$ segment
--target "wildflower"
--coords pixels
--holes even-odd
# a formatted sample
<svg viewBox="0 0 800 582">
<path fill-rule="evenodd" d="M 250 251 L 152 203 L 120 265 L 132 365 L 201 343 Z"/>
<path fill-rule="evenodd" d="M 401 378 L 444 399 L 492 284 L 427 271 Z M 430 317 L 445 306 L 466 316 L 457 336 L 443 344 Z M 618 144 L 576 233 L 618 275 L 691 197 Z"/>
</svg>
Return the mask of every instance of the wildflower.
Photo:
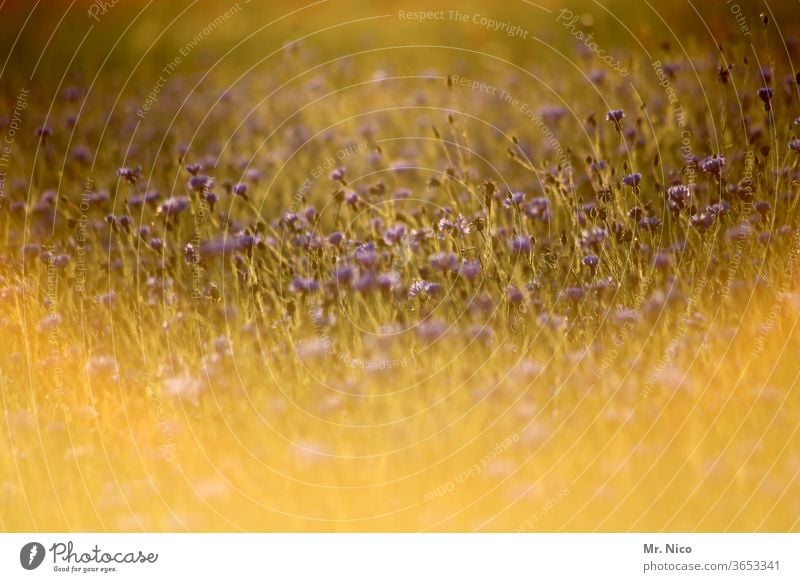
<svg viewBox="0 0 800 582">
<path fill-rule="evenodd" d="M 61 254 L 54 256 L 51 263 L 55 268 L 62 269 L 66 267 L 70 260 L 70 256 L 66 254 Z"/>
<path fill-rule="evenodd" d="M 672 259 L 668 254 L 659 252 L 660 253 L 656 253 L 653 259 L 653 266 L 658 269 L 663 270 L 669 269 L 672 265 Z"/>
<path fill-rule="evenodd" d="M 331 180 L 340 182 L 344 181 L 346 170 L 344 167 L 338 167 L 332 171 L 330 175 Z"/>
<path fill-rule="evenodd" d="M 620 132 L 622 119 L 625 117 L 624 111 L 621 109 L 614 109 L 606 112 L 606 120 L 614 123 L 615 129 Z"/>
<path fill-rule="evenodd" d="M 570 302 L 576 303 L 580 302 L 585 298 L 586 294 L 586 290 L 582 287 L 568 287 L 561 293 L 561 297 L 566 300 Z"/>
<path fill-rule="evenodd" d="M 183 248 L 184 260 L 188 263 L 197 263 L 199 259 L 199 255 L 197 250 L 195 246 L 191 243 L 187 243 Z"/>
<path fill-rule="evenodd" d="M 344 238 L 343 233 L 337 231 L 328 236 L 328 243 L 333 246 L 337 246 L 341 243 Z"/>
<path fill-rule="evenodd" d="M 695 214 L 690 217 L 690 224 L 694 227 L 701 231 L 705 231 L 713 225 L 714 221 L 714 216 L 710 214 L 704 213 L 699 214 Z"/>
<path fill-rule="evenodd" d="M 290 284 L 290 291 L 297 293 L 316 293 L 319 289 L 319 284 L 315 279 L 311 278 L 295 277 Z"/>
<path fill-rule="evenodd" d="M 135 169 L 128 167 L 122 167 L 117 170 L 117 176 L 125 180 L 131 184 L 135 184 L 140 175 L 141 169 L 140 167 Z"/>
<path fill-rule="evenodd" d="M 458 271 L 458 275 L 463 278 L 469 281 L 473 281 L 477 278 L 481 271 L 481 265 L 480 261 L 476 260 L 470 261 L 465 261 L 460 264 Z"/>
<path fill-rule="evenodd" d="M 408 299 L 413 299 L 418 295 L 422 293 L 427 293 L 428 287 L 431 284 L 424 280 L 420 279 L 413 282 L 409 287 L 407 294 Z"/>
<path fill-rule="evenodd" d="M 523 206 L 526 216 L 534 220 L 538 220 L 542 222 L 548 222 L 550 217 L 549 210 L 549 205 L 547 199 L 543 197 L 536 197 Z"/>
<path fill-rule="evenodd" d="M 637 189 L 642 177 L 640 173 L 635 172 L 625 176 L 623 179 L 623 183 L 627 186 L 634 187 L 632 188 Z"/>
<path fill-rule="evenodd" d="M 91 158 L 91 151 L 87 147 L 82 145 L 78 145 L 71 150 L 71 156 L 73 160 L 80 163 L 84 163 L 88 162 Z"/>
<path fill-rule="evenodd" d="M 585 250 L 596 250 L 600 248 L 608 236 L 608 231 L 604 228 L 596 226 L 581 231 L 578 239 L 578 243 L 581 248 Z"/>
<path fill-rule="evenodd" d="M 454 220 L 444 217 L 439 221 L 438 226 L 441 231 L 457 233 L 465 236 L 471 232 L 471 226 L 468 220 L 463 215 L 459 214 L 457 218 Z"/>
<path fill-rule="evenodd" d="M 507 290 L 507 298 L 510 303 L 515 304 L 519 304 L 523 302 L 525 297 L 523 292 L 518 288 L 514 286 L 509 286 Z"/>
<path fill-rule="evenodd" d="M 686 203 L 688 202 L 691 196 L 691 191 L 688 185 L 680 184 L 676 184 L 667 188 L 668 207 L 675 212 L 677 212 L 685 208 Z"/>
<path fill-rule="evenodd" d="M 239 245 L 237 240 L 229 236 L 200 242 L 199 247 L 199 255 L 205 258 L 228 255 L 239 249 Z"/>
<path fill-rule="evenodd" d="M 440 252 L 432 254 L 429 258 L 429 264 L 433 269 L 445 272 L 457 270 L 459 263 L 457 256 L 454 253 Z"/>
<path fill-rule="evenodd" d="M 799 154 L 800 154 L 800 138 L 793 138 L 789 143 L 788 145 L 789 149 Z M 800 120 L 800 118 L 797 118 L 799 119 L 794 121 L 796 121 Z"/>
<path fill-rule="evenodd" d="M 160 213 L 168 217 L 175 217 L 189 208 L 189 200 L 185 197 L 171 197 L 164 201 L 159 208 L 159 213 Z"/>
<path fill-rule="evenodd" d="M 195 176 L 200 172 L 202 168 L 199 164 L 195 163 L 191 163 L 186 166 L 187 171 L 190 175 Z"/>
<path fill-rule="evenodd" d="M 599 258 L 595 255 L 588 255 L 582 258 L 581 263 L 588 268 L 593 271 L 596 269 L 599 264 Z"/>
<path fill-rule="evenodd" d="M 377 287 L 384 291 L 388 291 L 395 288 L 398 284 L 400 280 L 399 275 L 395 272 L 389 272 L 380 274 L 377 279 Z"/>
<path fill-rule="evenodd" d="M 156 251 L 161 251 L 163 248 L 163 241 L 159 238 L 155 237 L 150 240 L 148 244 L 149 244 L 150 248 Z"/>
<path fill-rule="evenodd" d="M 339 265 L 334 269 L 333 276 L 333 281 L 338 284 L 339 283 L 345 283 L 351 281 L 353 277 L 354 273 L 353 269 L 348 265 Z"/>
<path fill-rule="evenodd" d="M 649 231 L 653 231 L 657 230 L 661 225 L 660 219 L 656 216 L 650 216 L 641 219 L 638 224 L 641 229 Z"/>
<path fill-rule="evenodd" d="M 532 249 L 532 244 L 529 236 L 519 235 L 511 238 L 509 242 L 509 247 L 512 252 L 516 254 L 522 254 L 529 253 Z"/>
<path fill-rule="evenodd" d="M 386 244 L 390 245 L 394 245 L 398 243 L 405 237 L 406 233 L 406 228 L 404 224 L 399 223 L 390 227 L 384 232 L 383 239 Z"/>
<path fill-rule="evenodd" d="M 766 216 L 770 209 L 770 203 L 767 201 L 759 201 L 754 204 L 754 208 L 762 217 L 762 219 L 766 220 Z"/>
<path fill-rule="evenodd" d="M 358 264 L 364 267 L 371 268 L 375 267 L 380 259 L 375 247 L 374 243 L 367 243 L 357 247 L 354 253 L 354 258 Z"/>
<path fill-rule="evenodd" d="M 213 178 L 203 175 L 193 175 L 188 182 L 188 186 L 190 190 L 197 192 L 204 192 L 213 188 L 214 182 Z"/>
<path fill-rule="evenodd" d="M 759 98 L 763 103 L 765 112 L 771 111 L 771 103 L 773 95 L 773 88 L 765 87 L 758 90 L 757 94 Z"/>
<path fill-rule="evenodd" d="M 52 134 L 52 129 L 47 126 L 43 126 L 36 129 L 36 134 L 44 143 Z"/>
<path fill-rule="evenodd" d="M 510 192 L 504 201 L 503 200 L 503 204 L 507 209 L 513 206 L 518 207 L 524 203 L 526 197 L 524 192 L 518 192 Z"/>
<path fill-rule="evenodd" d="M 424 341 L 428 343 L 434 342 L 444 336 L 447 331 L 447 324 L 440 320 L 425 320 L 419 324 L 416 328 L 417 335 Z"/>
<path fill-rule="evenodd" d="M 706 212 L 716 217 L 725 216 L 730 210 L 730 205 L 727 201 L 723 200 L 714 203 L 706 208 Z"/>
<path fill-rule="evenodd" d="M 350 191 L 352 192 L 348 192 L 345 196 L 345 199 L 346 203 L 350 206 L 356 206 L 360 200 L 358 194 L 354 192 Z"/>
<path fill-rule="evenodd" d="M 614 315 L 614 320 L 619 324 L 633 324 L 639 321 L 639 313 L 632 309 L 627 309 L 621 308 L 616 311 Z"/>
<path fill-rule="evenodd" d="M 715 156 L 706 158 L 700 161 L 700 168 L 704 173 L 708 173 L 713 175 L 719 177 L 722 170 L 725 164 L 725 158 L 722 156 Z"/>
<path fill-rule="evenodd" d="M 742 223 L 732 228 L 729 228 L 725 233 L 725 238 L 731 241 L 742 241 L 747 239 L 752 231 L 750 225 L 746 223 Z"/>
<path fill-rule="evenodd" d="M 241 182 L 234 185 L 231 190 L 234 196 L 238 196 L 247 199 L 247 184 Z"/>
<path fill-rule="evenodd" d="M 379 282 L 374 272 L 368 271 L 360 274 L 352 283 L 353 290 L 362 293 L 367 293 L 373 291 L 378 287 Z"/>
</svg>

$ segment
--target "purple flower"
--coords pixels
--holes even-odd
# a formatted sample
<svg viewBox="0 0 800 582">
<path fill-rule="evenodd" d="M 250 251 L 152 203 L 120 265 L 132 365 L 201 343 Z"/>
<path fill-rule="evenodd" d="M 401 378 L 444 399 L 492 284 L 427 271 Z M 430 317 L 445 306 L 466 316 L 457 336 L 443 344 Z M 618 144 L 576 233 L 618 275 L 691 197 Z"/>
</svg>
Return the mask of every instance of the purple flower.
<svg viewBox="0 0 800 582">
<path fill-rule="evenodd" d="M 765 87 L 758 90 L 757 94 L 760 100 L 763 102 L 765 111 L 771 111 L 771 103 L 773 95 L 773 88 Z"/>
<path fill-rule="evenodd" d="M 234 185 L 232 189 L 232 192 L 235 196 L 246 197 L 247 189 L 247 184 L 241 182 Z"/>
<path fill-rule="evenodd" d="M 661 222 L 659 218 L 655 216 L 650 216 L 641 219 L 638 224 L 641 229 L 649 231 L 656 231 L 661 226 Z"/>
<path fill-rule="evenodd" d="M 52 265 L 56 268 L 62 269 L 66 267 L 70 260 L 70 256 L 66 254 L 61 254 L 55 256 L 52 260 Z"/>
<path fill-rule="evenodd" d="M 297 293 L 313 293 L 319 290 L 319 284 L 315 279 L 311 278 L 295 277 L 290 284 L 290 291 Z"/>
<path fill-rule="evenodd" d="M 636 172 L 624 176 L 623 183 L 628 186 L 637 187 L 640 182 L 642 177 L 640 173 Z"/>
<path fill-rule="evenodd" d="M 474 281 L 478 276 L 481 272 L 481 265 L 480 261 L 476 260 L 466 261 L 462 262 L 458 270 L 458 275 L 461 277 L 470 281 Z"/>
<path fill-rule="evenodd" d="M 658 269 L 665 270 L 671 267 L 672 263 L 672 259 L 668 254 L 659 252 L 660 253 L 656 253 L 653 259 L 653 266 Z"/>
<path fill-rule="evenodd" d="M 608 236 L 608 231 L 604 228 L 596 226 L 581 231 L 578 242 L 581 248 L 588 250 L 590 249 L 595 250 L 600 248 Z"/>
<path fill-rule="evenodd" d="M 72 158 L 76 161 L 80 163 L 84 163 L 88 162 L 91 158 L 91 153 L 87 146 L 79 145 L 72 149 L 71 154 Z"/>
<path fill-rule="evenodd" d="M 765 218 L 771 207 L 769 201 L 757 201 L 754 205 L 754 209 L 761 215 Z"/>
<path fill-rule="evenodd" d="M 345 167 L 336 167 L 330 175 L 331 180 L 340 182 L 344 179 L 346 171 Z"/>
<path fill-rule="evenodd" d="M 362 293 L 366 293 L 374 290 L 378 287 L 379 281 L 375 274 L 371 270 L 366 272 L 362 273 L 353 281 L 352 286 L 353 290 Z"/>
<path fill-rule="evenodd" d="M 385 232 L 383 236 L 383 240 L 389 245 L 394 245 L 398 243 L 405 237 L 406 233 L 406 228 L 404 224 L 398 223 L 388 228 Z"/>
<path fill-rule="evenodd" d="M 714 221 L 714 216 L 710 214 L 704 213 L 696 214 L 690 217 L 690 224 L 694 227 L 701 231 L 705 231 L 713 225 Z"/>
<path fill-rule="evenodd" d="M 447 332 L 447 324 L 440 320 L 427 320 L 422 322 L 416 327 L 416 331 L 419 337 L 424 341 L 430 343 L 439 339 Z"/>
<path fill-rule="evenodd" d="M 690 189 L 687 185 L 681 184 L 676 184 L 667 188 L 667 194 L 669 199 L 678 202 L 682 204 L 686 202 L 691 197 L 691 193 Z"/>
<path fill-rule="evenodd" d="M 230 237 L 226 237 L 200 242 L 199 249 L 200 256 L 205 258 L 230 254 L 235 251 L 238 250 L 239 246 L 236 240 Z"/>
<path fill-rule="evenodd" d="M 352 268 L 348 265 L 339 265 L 334 269 L 333 276 L 333 281 L 339 284 L 348 282 L 352 280 L 354 272 Z"/>
<path fill-rule="evenodd" d="M 575 303 L 582 301 L 586 297 L 586 292 L 584 288 L 580 287 L 569 287 L 564 290 L 561 295 L 563 299 Z"/>
<path fill-rule="evenodd" d="M 616 129 L 619 130 L 622 120 L 625 116 L 623 109 L 614 109 L 607 112 L 606 116 L 606 120 L 614 123 Z"/>
<path fill-rule="evenodd" d="M 585 266 L 592 270 L 596 269 L 599 264 L 599 258 L 595 255 L 590 255 L 584 256 L 581 262 Z"/>
<path fill-rule="evenodd" d="M 429 258 L 429 264 L 433 269 L 445 272 L 449 271 L 453 271 L 457 269 L 459 265 L 458 257 L 453 253 L 439 252 L 432 254 Z"/>
<path fill-rule="evenodd" d="M 703 172 L 718 176 L 719 176 L 725 164 L 725 158 L 722 156 L 715 156 L 707 158 L 700 161 L 700 168 Z"/>
<path fill-rule="evenodd" d="M 127 181 L 132 184 L 135 184 L 141 172 L 141 168 L 120 167 L 117 171 L 117 176 Z"/>
<path fill-rule="evenodd" d="M 380 274 L 377 279 L 377 284 L 378 288 L 384 291 L 388 291 L 396 287 L 400 280 L 399 275 L 395 272 L 389 272 Z"/>
<path fill-rule="evenodd" d="M 364 267 L 371 268 L 377 265 L 379 258 L 378 254 L 373 243 L 366 243 L 357 248 L 354 253 L 354 258 L 358 264 Z"/>
<path fill-rule="evenodd" d="M 517 191 L 508 194 L 507 198 L 503 201 L 503 205 L 507 208 L 514 206 L 519 206 L 523 204 L 525 200 L 526 196 L 524 192 Z"/>
<path fill-rule="evenodd" d="M 183 212 L 189 208 L 189 200 L 185 197 L 171 197 L 164 201 L 159 208 L 159 212 L 164 215 L 170 217 L 176 216 Z"/>
<path fill-rule="evenodd" d="M 516 254 L 520 254 L 529 253 L 532 249 L 532 244 L 529 236 L 522 235 L 518 235 L 511 238 L 509 242 L 509 246 L 511 251 Z"/>
<path fill-rule="evenodd" d="M 514 304 L 518 304 L 524 302 L 524 293 L 518 288 L 514 286 L 509 286 L 507 290 L 507 298 L 510 303 Z"/>
<path fill-rule="evenodd" d="M 789 143 L 788 145 L 789 149 L 795 152 L 800 154 L 800 139 L 798 138 L 793 138 Z M 797 119 L 800 120 L 800 118 Z"/>
<path fill-rule="evenodd" d="M 212 188 L 214 184 L 213 178 L 203 175 L 194 175 L 189 179 L 188 184 L 189 189 L 196 192 L 203 192 Z"/>
<path fill-rule="evenodd" d="M 342 233 L 337 231 L 328 236 L 328 243 L 333 246 L 338 246 L 342 241 L 344 237 Z"/>
<path fill-rule="evenodd" d="M 433 283 L 423 280 L 417 280 L 409 287 L 407 295 L 409 299 L 412 299 L 418 295 L 423 294 L 430 296 L 434 296 L 439 294 L 443 291 L 443 287 L 437 283 Z"/>
<path fill-rule="evenodd" d="M 730 211 L 730 205 L 727 201 L 723 200 L 710 205 L 706 208 L 706 212 L 714 216 L 723 216 Z"/>
</svg>

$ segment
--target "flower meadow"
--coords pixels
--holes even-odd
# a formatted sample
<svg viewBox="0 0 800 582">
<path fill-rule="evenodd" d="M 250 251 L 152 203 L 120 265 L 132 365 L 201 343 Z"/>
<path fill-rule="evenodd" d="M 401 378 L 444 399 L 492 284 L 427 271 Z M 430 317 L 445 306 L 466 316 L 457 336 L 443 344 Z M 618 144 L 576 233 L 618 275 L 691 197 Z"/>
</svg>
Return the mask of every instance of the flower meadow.
<svg viewBox="0 0 800 582">
<path fill-rule="evenodd" d="M 241 2 L 4 5 L 0 136 L 0 405 L 0 525 L 6 531 L 797 531 L 800 521 L 800 394 L 798 390 L 800 111 L 797 22 L 789 2 L 654 5 L 605 2 L 484 4 L 324 2 L 310 4 Z"/>
</svg>

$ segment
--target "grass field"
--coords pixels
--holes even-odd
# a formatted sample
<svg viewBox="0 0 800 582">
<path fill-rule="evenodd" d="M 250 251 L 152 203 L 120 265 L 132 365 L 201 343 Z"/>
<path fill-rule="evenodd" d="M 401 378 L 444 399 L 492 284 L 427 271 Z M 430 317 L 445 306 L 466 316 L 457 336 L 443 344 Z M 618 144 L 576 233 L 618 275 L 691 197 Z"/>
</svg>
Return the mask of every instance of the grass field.
<svg viewBox="0 0 800 582">
<path fill-rule="evenodd" d="M 0 132 L 0 371 L 0 528 L 7 531 L 797 531 L 800 527 L 799 254 L 800 246 L 800 79 L 794 2 L 700 4 L 597 2 L 484 3 L 240 2 L 3 4 Z"/>
</svg>

